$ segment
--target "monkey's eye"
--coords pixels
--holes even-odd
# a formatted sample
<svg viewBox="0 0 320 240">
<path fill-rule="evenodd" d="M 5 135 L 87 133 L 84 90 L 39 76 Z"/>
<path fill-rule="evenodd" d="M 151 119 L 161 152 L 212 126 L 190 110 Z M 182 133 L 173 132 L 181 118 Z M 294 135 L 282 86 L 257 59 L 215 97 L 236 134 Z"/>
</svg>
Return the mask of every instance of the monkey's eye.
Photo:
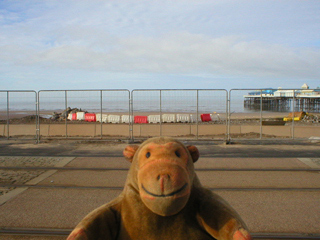
<svg viewBox="0 0 320 240">
<path fill-rule="evenodd" d="M 151 155 L 151 153 L 149 152 L 148 153 L 147 151 L 146 156 L 148 159 Z"/>
<path fill-rule="evenodd" d="M 180 158 L 181 155 L 180 154 L 178 150 L 176 152 L 175 150 L 175 155 Z"/>
</svg>

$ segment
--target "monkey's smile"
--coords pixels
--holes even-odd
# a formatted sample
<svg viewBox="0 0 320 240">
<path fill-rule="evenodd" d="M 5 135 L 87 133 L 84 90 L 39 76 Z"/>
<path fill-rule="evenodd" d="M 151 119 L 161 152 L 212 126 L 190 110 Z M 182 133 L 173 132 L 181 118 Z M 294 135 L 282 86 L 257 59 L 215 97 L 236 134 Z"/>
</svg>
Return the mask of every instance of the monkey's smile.
<svg viewBox="0 0 320 240">
<path fill-rule="evenodd" d="M 149 192 L 143 185 L 142 183 L 142 189 L 148 194 L 155 197 L 168 197 L 173 196 L 183 191 L 188 185 L 188 183 L 185 183 L 181 188 L 175 191 L 168 194 L 162 194 L 160 195 Z"/>
</svg>

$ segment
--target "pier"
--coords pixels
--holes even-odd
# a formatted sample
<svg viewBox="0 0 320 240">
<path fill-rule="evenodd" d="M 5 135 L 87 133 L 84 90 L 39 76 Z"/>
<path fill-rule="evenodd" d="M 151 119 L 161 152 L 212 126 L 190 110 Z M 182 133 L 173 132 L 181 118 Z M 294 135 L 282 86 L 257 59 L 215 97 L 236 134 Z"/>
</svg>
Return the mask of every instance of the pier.
<svg viewBox="0 0 320 240">
<path fill-rule="evenodd" d="M 257 110 L 261 109 L 265 111 L 274 111 L 281 112 L 296 111 L 300 111 L 316 113 L 320 113 L 320 89 L 310 89 L 304 85 L 302 89 L 295 90 L 271 89 L 259 90 L 251 92 L 244 96 L 244 106 L 246 109 Z"/>
<path fill-rule="evenodd" d="M 297 98 L 289 97 L 266 97 L 256 96 L 244 96 L 244 107 L 247 109 L 256 110 L 260 110 L 260 105 L 262 101 L 262 110 L 266 111 L 270 111 L 283 112 L 292 111 L 292 106 L 294 101 L 294 111 L 299 111 L 319 113 L 320 111 L 320 96 L 317 98 L 301 97 Z"/>
</svg>

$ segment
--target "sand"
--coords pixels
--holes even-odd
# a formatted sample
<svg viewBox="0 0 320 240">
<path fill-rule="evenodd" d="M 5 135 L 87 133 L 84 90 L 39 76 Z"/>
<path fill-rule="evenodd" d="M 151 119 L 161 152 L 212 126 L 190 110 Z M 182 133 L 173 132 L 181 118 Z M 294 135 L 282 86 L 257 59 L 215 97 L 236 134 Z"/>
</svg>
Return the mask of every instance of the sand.
<svg viewBox="0 0 320 240">
<path fill-rule="evenodd" d="M 296 122 L 286 122 L 285 125 L 273 126 L 267 126 L 261 125 L 262 121 L 270 121 L 281 120 L 289 115 L 289 113 L 278 112 L 248 113 L 231 113 L 230 118 L 230 126 L 227 125 L 227 113 L 211 113 L 214 121 L 208 122 L 188 123 L 163 123 L 135 124 L 131 125 L 127 123 L 108 123 L 77 121 L 54 120 L 50 119 L 52 112 L 48 111 L 40 111 L 40 125 L 37 127 L 37 117 L 33 111 L 14 111 L 10 112 L 9 126 L 7 123 L 7 113 L 2 111 L 0 114 L 0 136 L 5 137 L 20 137 L 37 138 L 37 132 L 41 138 L 61 137 L 74 138 L 99 138 L 126 139 L 143 137 L 144 138 L 156 136 L 169 136 L 179 138 L 196 139 L 200 138 L 203 139 L 224 140 L 228 138 L 228 131 L 231 138 L 259 139 L 264 138 L 320 138 L 320 114 L 317 115 L 317 121 L 307 120 Z M 134 116 L 138 116 L 159 115 L 159 112 L 134 112 Z M 124 115 L 128 115 L 128 113 L 103 113 L 105 114 Z M 164 111 L 160 114 L 167 114 Z M 38 133 L 35 129 L 39 129 Z M 195 116 L 195 113 L 190 113 Z"/>
</svg>

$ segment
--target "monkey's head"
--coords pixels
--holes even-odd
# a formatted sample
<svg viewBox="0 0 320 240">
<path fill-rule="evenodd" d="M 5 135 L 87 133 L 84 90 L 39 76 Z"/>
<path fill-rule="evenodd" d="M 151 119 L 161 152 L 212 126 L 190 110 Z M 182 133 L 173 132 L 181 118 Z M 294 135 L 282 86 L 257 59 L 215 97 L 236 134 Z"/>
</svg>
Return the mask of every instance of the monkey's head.
<svg viewBox="0 0 320 240">
<path fill-rule="evenodd" d="M 188 201 L 191 191 L 193 182 L 195 175 L 193 163 L 197 161 L 199 157 L 199 150 L 194 146 L 189 146 L 185 147 L 182 143 L 171 138 L 159 137 L 161 138 L 152 138 L 143 143 L 140 147 L 136 145 L 130 145 L 126 147 L 123 153 L 126 159 L 132 162 L 132 166 L 135 177 L 133 180 L 136 187 L 145 206 L 155 213 L 162 216 L 168 216 L 173 215 L 181 211 Z"/>
</svg>

